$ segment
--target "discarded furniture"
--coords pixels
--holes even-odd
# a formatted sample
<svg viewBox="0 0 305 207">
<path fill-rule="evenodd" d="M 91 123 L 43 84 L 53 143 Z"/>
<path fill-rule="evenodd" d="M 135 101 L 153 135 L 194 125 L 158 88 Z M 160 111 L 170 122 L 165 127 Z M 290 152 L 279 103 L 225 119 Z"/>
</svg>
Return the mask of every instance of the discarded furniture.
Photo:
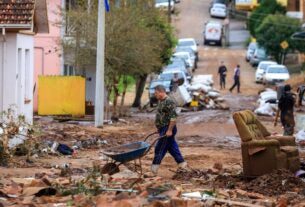
<svg viewBox="0 0 305 207">
<path fill-rule="evenodd" d="M 244 111 L 236 112 L 233 114 L 233 118 L 241 139 L 242 141 L 241 147 L 242 153 L 243 171 L 245 176 L 251 177 L 252 176 L 257 176 L 268 173 L 276 169 L 284 168 L 294 172 L 298 170 L 300 166 L 299 155 L 296 145 L 294 136 L 272 136 L 267 130 L 264 126 L 256 117 L 253 112 L 249 110 Z"/>
</svg>

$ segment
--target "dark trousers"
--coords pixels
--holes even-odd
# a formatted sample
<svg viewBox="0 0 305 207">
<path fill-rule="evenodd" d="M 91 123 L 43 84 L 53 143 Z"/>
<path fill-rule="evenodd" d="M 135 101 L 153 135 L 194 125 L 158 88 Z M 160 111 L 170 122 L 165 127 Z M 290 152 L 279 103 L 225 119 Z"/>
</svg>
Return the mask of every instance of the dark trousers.
<svg viewBox="0 0 305 207">
<path fill-rule="evenodd" d="M 293 113 L 287 112 L 289 113 L 282 112 L 281 115 L 281 122 L 284 129 L 284 131 L 283 135 L 285 136 L 289 136 L 293 135 L 294 131 L 295 124 L 294 120 L 294 116 Z"/>
<path fill-rule="evenodd" d="M 226 76 L 224 75 L 220 75 L 220 87 L 221 89 L 225 89 L 226 80 Z"/>
<path fill-rule="evenodd" d="M 230 89 L 231 92 L 237 85 L 237 92 L 240 92 L 240 81 L 239 77 L 234 77 L 234 83 L 232 87 Z"/>
<path fill-rule="evenodd" d="M 173 135 L 170 137 L 161 138 L 157 143 L 155 149 L 155 155 L 153 160 L 153 164 L 157 165 L 161 164 L 162 159 L 163 159 L 167 152 L 168 151 L 178 164 L 184 162 L 184 160 L 180 151 L 177 143 L 175 139 L 175 136 L 177 132 L 177 128 L 176 125 L 173 129 Z M 167 126 L 160 129 L 159 130 L 159 134 L 160 136 L 164 136 L 165 135 L 168 128 Z"/>
<path fill-rule="evenodd" d="M 298 105 L 301 106 L 302 106 L 303 95 L 304 95 L 305 90 L 300 90 L 299 93 Z"/>
</svg>

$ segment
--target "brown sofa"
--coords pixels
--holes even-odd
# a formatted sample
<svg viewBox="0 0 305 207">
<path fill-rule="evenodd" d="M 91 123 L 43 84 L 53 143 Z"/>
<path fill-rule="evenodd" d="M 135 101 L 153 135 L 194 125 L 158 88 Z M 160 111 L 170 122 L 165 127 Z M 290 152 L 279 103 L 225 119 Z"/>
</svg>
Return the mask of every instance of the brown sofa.
<svg viewBox="0 0 305 207">
<path fill-rule="evenodd" d="M 249 177 L 262 175 L 270 172 L 276 169 L 284 168 L 290 170 L 294 172 L 298 170 L 300 166 L 299 155 L 296 145 L 294 136 L 272 136 L 257 118 L 253 112 L 249 110 L 244 111 L 236 112 L 233 114 L 233 118 L 238 131 L 242 142 L 241 145 L 242 154 L 243 170 L 245 176 Z"/>
</svg>

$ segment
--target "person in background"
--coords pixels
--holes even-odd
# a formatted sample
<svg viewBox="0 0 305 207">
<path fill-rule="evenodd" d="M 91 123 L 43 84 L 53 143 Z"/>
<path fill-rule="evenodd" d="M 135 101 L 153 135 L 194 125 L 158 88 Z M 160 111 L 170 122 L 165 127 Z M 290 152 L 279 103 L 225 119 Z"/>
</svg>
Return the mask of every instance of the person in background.
<svg viewBox="0 0 305 207">
<path fill-rule="evenodd" d="M 177 119 L 176 106 L 173 100 L 168 97 L 166 93 L 165 87 L 161 85 L 155 86 L 155 96 L 159 102 L 158 104 L 155 122 L 155 125 L 161 138 L 157 143 L 155 149 L 155 153 L 152 165 L 151 170 L 154 175 L 157 175 L 158 170 L 162 160 L 168 151 L 177 163 L 180 168 L 186 168 L 187 164 L 184 159 L 181 153 L 178 145 L 175 139 L 175 136 L 177 132 L 176 119 Z"/>
<path fill-rule="evenodd" d="M 172 92 L 176 92 L 177 88 L 178 90 L 179 84 L 179 78 L 178 73 L 174 73 L 174 75 L 171 81 L 170 86 L 171 86 L 170 91 Z"/>
<path fill-rule="evenodd" d="M 300 85 L 297 90 L 298 96 L 298 105 L 299 107 L 302 106 L 302 102 L 305 90 L 305 85 Z"/>
<path fill-rule="evenodd" d="M 218 69 L 218 73 L 220 80 L 220 89 L 225 89 L 226 79 L 227 70 L 226 66 L 225 66 L 223 61 L 221 61 L 221 64 Z"/>
<path fill-rule="evenodd" d="M 284 92 L 281 96 L 278 103 L 278 108 L 276 116 L 274 123 L 274 126 L 278 125 L 277 124 L 277 120 L 279 116 L 283 127 L 284 129 L 284 135 L 293 135 L 294 131 L 295 122 L 294 119 L 294 109 L 295 99 L 294 95 L 291 91 L 291 86 L 288 84 L 284 86 Z"/>
<path fill-rule="evenodd" d="M 237 86 L 237 92 L 240 93 L 240 65 L 237 65 L 235 69 L 234 70 L 234 83 L 230 89 L 229 90 L 232 94 L 232 90 Z"/>
</svg>

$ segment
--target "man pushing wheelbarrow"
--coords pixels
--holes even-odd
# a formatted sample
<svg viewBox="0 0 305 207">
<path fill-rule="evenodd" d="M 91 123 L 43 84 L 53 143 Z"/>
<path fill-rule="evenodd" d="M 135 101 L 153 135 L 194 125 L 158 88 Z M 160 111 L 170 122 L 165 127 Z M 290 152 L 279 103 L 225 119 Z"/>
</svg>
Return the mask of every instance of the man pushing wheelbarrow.
<svg viewBox="0 0 305 207">
<path fill-rule="evenodd" d="M 182 156 L 175 138 L 177 132 L 176 121 L 177 115 L 175 110 L 176 108 L 175 103 L 166 95 L 166 91 L 164 86 L 160 85 L 155 87 L 155 95 L 159 102 L 157 110 L 156 118 L 155 123 L 158 131 L 148 135 L 144 141 L 140 141 L 122 145 L 107 149 L 102 153 L 111 159 L 104 165 L 101 170 L 102 174 L 107 174 L 111 175 L 116 173 L 120 171 L 119 166 L 123 164 L 125 165 L 134 160 L 134 169 L 140 176 L 142 175 L 141 158 L 146 155 L 155 143 L 157 142 L 155 149 L 155 154 L 153 162 L 151 169 L 154 176 L 157 175 L 158 170 L 159 166 L 167 151 L 173 156 L 175 160 L 178 164 L 180 168 L 186 168 L 187 165 Z M 148 138 L 156 134 L 160 136 L 151 143 L 147 142 Z M 138 159 L 138 165 L 136 162 Z"/>
<path fill-rule="evenodd" d="M 175 136 L 177 132 L 176 119 L 177 119 L 176 106 L 173 100 L 172 100 L 167 96 L 165 87 L 163 85 L 159 85 L 155 87 L 155 96 L 159 102 L 157 107 L 157 111 L 155 121 L 155 125 L 161 138 L 158 141 L 155 147 L 155 153 L 151 168 L 152 173 L 157 176 L 158 170 L 162 160 L 168 151 L 178 164 L 179 168 L 186 168 L 187 164 L 184 159 L 179 149 L 179 147 L 175 139 Z"/>
</svg>

